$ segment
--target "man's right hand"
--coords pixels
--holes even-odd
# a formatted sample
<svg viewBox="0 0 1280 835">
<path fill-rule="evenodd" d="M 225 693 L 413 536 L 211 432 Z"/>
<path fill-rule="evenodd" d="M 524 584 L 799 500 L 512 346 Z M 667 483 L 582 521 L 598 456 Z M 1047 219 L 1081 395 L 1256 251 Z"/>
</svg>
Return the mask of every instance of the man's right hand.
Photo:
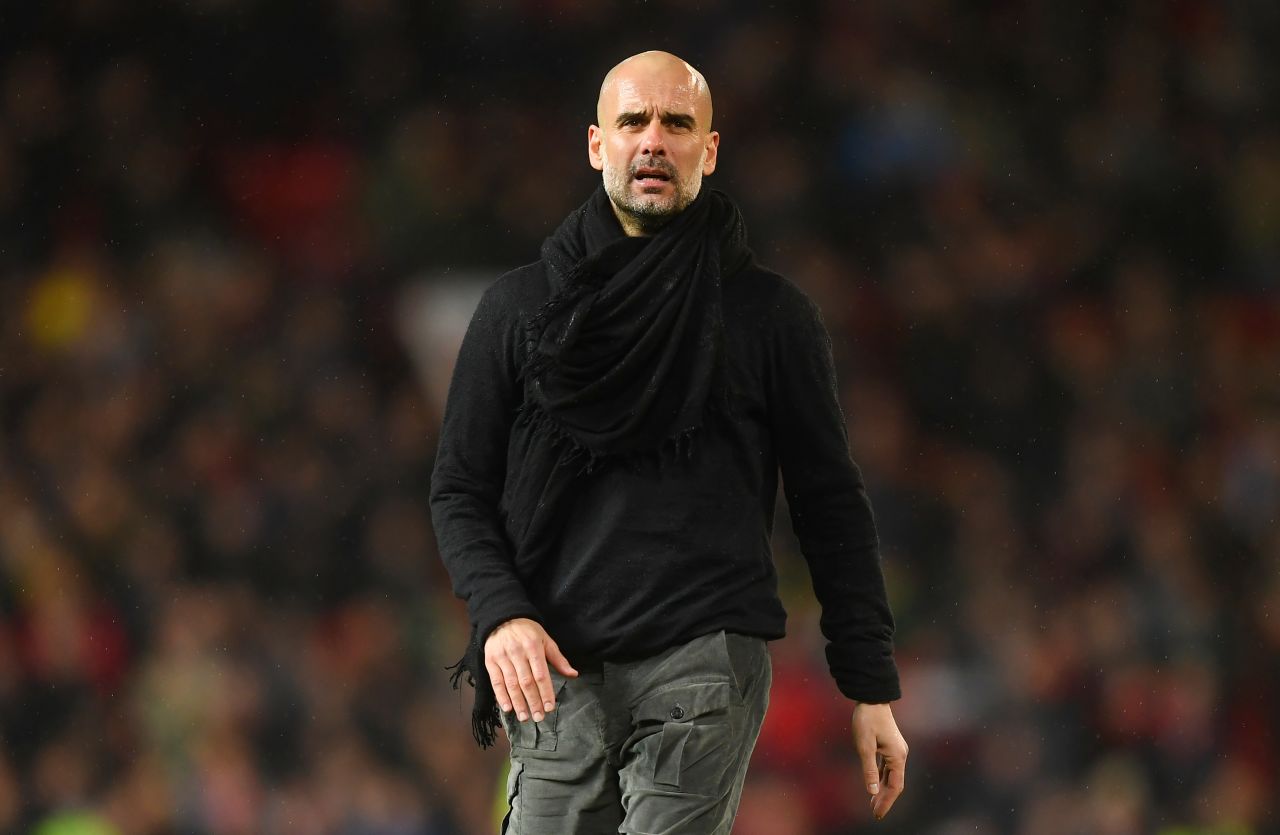
<svg viewBox="0 0 1280 835">
<path fill-rule="evenodd" d="M 514 710 L 519 721 L 526 721 L 532 713 L 534 721 L 542 721 L 546 713 L 555 708 L 555 697 L 547 662 L 568 678 L 579 675 L 540 624 L 528 618 L 515 618 L 501 624 L 490 633 L 484 644 L 485 664 L 499 705 L 504 712 Z"/>
</svg>

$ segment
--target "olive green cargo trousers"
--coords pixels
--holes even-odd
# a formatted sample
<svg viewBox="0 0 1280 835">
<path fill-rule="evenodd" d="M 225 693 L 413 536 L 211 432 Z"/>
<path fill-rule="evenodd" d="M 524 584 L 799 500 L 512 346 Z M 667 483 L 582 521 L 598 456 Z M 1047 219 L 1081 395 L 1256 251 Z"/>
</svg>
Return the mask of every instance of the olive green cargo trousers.
<svg viewBox="0 0 1280 835">
<path fill-rule="evenodd" d="M 542 722 L 518 722 L 512 712 L 502 714 L 511 747 L 511 768 L 506 790 L 510 807 L 501 831 L 510 835 L 604 835 L 621 832 L 636 835 L 728 835 L 736 813 L 747 768 L 767 708 L 772 665 L 763 639 L 720 631 L 703 636 L 638 662 L 606 663 L 571 680 L 552 670 L 557 706 Z"/>
</svg>

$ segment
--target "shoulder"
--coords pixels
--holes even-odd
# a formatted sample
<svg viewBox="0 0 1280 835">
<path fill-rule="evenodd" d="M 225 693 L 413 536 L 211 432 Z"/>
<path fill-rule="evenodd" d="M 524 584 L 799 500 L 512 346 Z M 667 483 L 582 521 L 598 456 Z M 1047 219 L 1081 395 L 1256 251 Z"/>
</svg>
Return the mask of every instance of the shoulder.
<svg viewBox="0 0 1280 835">
<path fill-rule="evenodd" d="M 486 317 L 504 319 L 518 319 L 544 302 L 550 293 L 544 262 L 536 261 L 503 273 L 483 290 L 477 311 Z"/>
<path fill-rule="evenodd" d="M 484 295 L 495 300 L 519 300 L 540 295 L 545 295 L 548 289 L 546 269 L 544 261 L 538 260 L 503 273 L 486 288 Z"/>
<path fill-rule="evenodd" d="M 545 264 L 541 259 L 510 270 L 500 275 L 492 284 L 489 289 L 496 292 L 517 293 L 530 287 L 546 283 L 546 269 Z"/>
<path fill-rule="evenodd" d="M 772 326 L 786 328 L 797 325 L 809 327 L 822 321 L 821 312 L 816 304 L 803 289 L 779 273 L 754 261 L 724 282 L 724 288 L 726 303 L 757 314 L 762 322 Z"/>
</svg>

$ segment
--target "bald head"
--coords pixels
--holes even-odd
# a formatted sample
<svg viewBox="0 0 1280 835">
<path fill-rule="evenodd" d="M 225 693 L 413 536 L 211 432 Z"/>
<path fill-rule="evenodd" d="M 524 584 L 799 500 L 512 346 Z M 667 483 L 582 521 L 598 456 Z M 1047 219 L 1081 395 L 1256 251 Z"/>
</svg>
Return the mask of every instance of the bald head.
<svg viewBox="0 0 1280 835">
<path fill-rule="evenodd" d="M 637 85 L 664 83 L 686 92 L 696 110 L 695 117 L 701 130 L 710 131 L 713 112 L 711 93 L 705 77 L 696 68 L 677 56 L 660 50 L 651 50 L 628 57 L 613 67 L 605 76 L 600 89 L 597 105 L 597 122 L 602 125 L 608 124 L 608 115 L 617 111 L 609 106 L 618 98 L 618 92 L 634 90 Z"/>
<path fill-rule="evenodd" d="M 604 186 L 624 231 L 630 234 L 652 234 L 691 203 L 699 193 L 703 176 L 714 172 L 720 135 L 711 129 L 712 109 L 710 90 L 702 74 L 680 58 L 662 51 L 648 51 L 626 59 L 609 71 L 602 84 L 597 106 L 598 124 L 588 127 L 588 154 L 591 165 L 602 172 Z"/>
</svg>

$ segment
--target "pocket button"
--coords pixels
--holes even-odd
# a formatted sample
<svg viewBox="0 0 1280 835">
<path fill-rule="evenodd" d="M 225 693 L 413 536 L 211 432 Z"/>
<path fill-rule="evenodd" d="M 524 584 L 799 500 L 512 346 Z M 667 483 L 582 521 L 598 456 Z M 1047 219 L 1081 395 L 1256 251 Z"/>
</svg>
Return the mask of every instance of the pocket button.
<svg viewBox="0 0 1280 835">
<path fill-rule="evenodd" d="M 671 719 L 677 721 L 681 720 L 684 717 L 685 713 L 684 709 L 678 704 L 671 709 L 670 714 Z"/>
</svg>

